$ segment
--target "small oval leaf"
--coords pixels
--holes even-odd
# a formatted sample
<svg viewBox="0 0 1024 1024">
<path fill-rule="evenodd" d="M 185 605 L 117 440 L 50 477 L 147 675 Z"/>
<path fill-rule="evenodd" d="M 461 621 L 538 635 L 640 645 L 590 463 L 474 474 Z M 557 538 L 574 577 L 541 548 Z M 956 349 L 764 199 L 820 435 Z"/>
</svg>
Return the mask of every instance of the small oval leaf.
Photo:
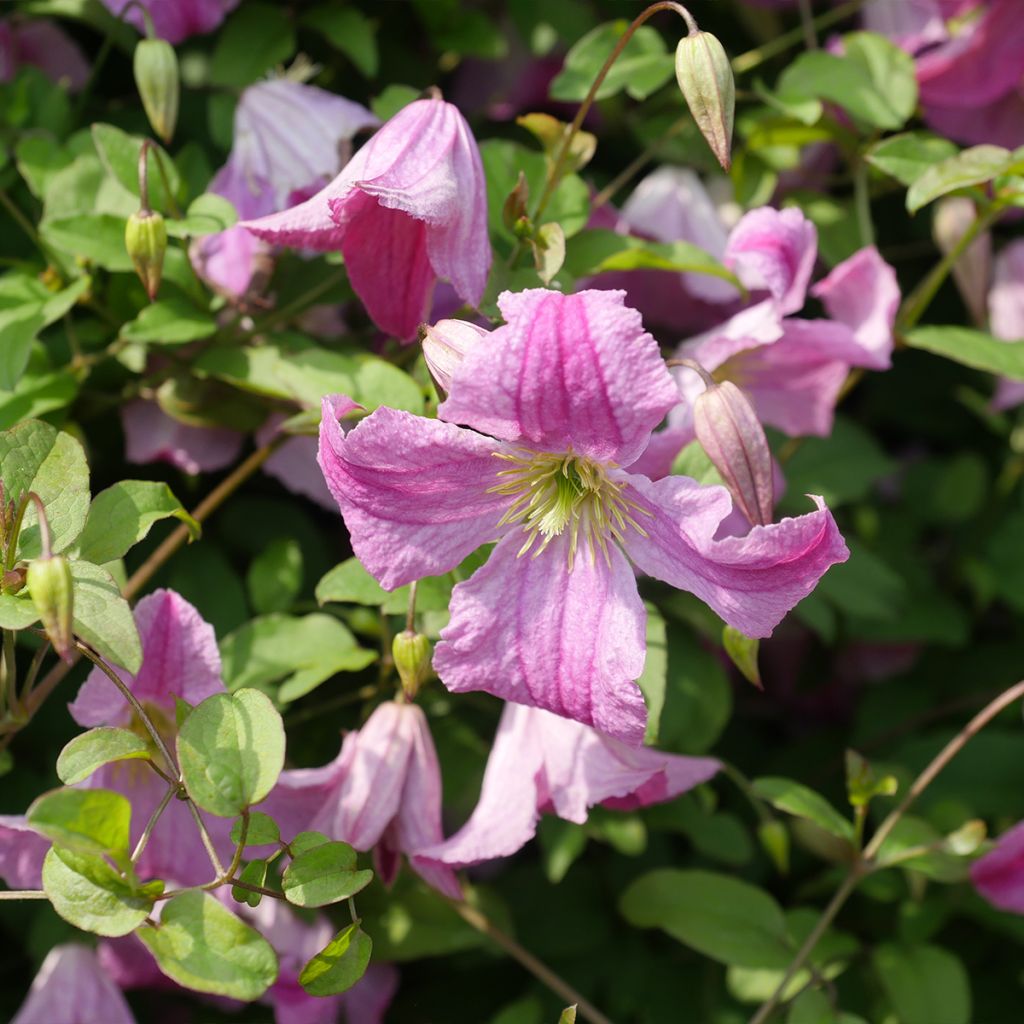
<svg viewBox="0 0 1024 1024">
<path fill-rule="evenodd" d="M 126 729 L 107 727 L 98 727 L 78 736 L 65 745 L 58 758 L 56 765 L 57 775 L 64 784 L 70 786 L 83 781 L 99 768 L 108 763 L 124 760 L 149 757 L 147 745 L 141 737 Z"/>
</svg>

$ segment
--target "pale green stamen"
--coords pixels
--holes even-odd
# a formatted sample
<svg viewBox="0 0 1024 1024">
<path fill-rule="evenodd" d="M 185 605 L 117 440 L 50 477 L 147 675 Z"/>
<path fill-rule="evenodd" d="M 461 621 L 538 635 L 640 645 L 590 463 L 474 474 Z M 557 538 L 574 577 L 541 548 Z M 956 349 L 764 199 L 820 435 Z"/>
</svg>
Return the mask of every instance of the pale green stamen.
<svg viewBox="0 0 1024 1024">
<path fill-rule="evenodd" d="M 625 484 L 610 477 L 606 466 L 572 454 L 540 453 L 521 448 L 517 454 L 495 452 L 495 456 L 511 463 L 513 467 L 499 472 L 498 476 L 506 479 L 488 491 L 515 497 L 498 525 L 521 524 L 527 536 L 518 554 L 522 556 L 532 549 L 539 535 L 543 540 L 533 552 L 535 558 L 544 551 L 552 539 L 569 531 L 569 566 L 571 570 L 581 542 L 589 548 L 592 561 L 598 549 L 609 564 L 608 539 L 621 544 L 629 527 L 646 537 L 646 533 L 634 517 L 634 513 L 650 517 L 652 513 L 622 495 Z"/>
</svg>

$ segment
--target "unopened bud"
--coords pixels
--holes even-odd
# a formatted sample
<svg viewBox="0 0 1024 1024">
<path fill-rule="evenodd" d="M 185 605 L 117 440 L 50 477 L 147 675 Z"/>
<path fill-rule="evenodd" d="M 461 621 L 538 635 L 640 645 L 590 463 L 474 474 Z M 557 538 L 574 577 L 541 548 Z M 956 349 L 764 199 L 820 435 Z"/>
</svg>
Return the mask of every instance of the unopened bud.
<svg viewBox="0 0 1024 1024">
<path fill-rule="evenodd" d="M 710 384 L 694 403 L 693 422 L 697 438 L 728 487 L 738 508 L 752 525 L 766 525 L 772 521 L 774 501 L 771 452 L 763 429 L 751 404 L 738 387 L 730 381 Z"/>
<path fill-rule="evenodd" d="M 455 319 L 448 319 L 424 328 L 422 343 L 423 354 L 429 370 L 439 390 L 445 393 L 450 391 L 452 377 L 466 355 L 489 331 L 469 322 Z"/>
<path fill-rule="evenodd" d="M 697 125 L 722 167 L 728 171 L 731 163 L 730 155 L 735 105 L 735 86 L 730 62 L 720 41 L 708 32 L 697 30 L 682 38 L 677 46 L 675 64 L 677 81 Z"/>
<path fill-rule="evenodd" d="M 74 650 L 73 629 L 73 579 L 68 561 L 61 554 L 32 560 L 28 566 L 27 581 L 29 592 L 47 635 L 56 652 L 64 661 L 71 662 Z"/>
<path fill-rule="evenodd" d="M 165 223 L 161 213 L 154 211 L 141 210 L 128 218 L 125 233 L 125 242 L 127 251 L 150 299 L 154 299 L 160 286 L 164 256 L 167 246 L 167 233 Z"/>
<path fill-rule="evenodd" d="M 392 645 L 393 659 L 401 681 L 403 690 L 407 698 L 414 699 L 421 686 L 430 675 L 431 646 L 427 636 L 406 630 L 395 636 Z"/>
<path fill-rule="evenodd" d="M 953 275 L 962 298 L 974 322 L 979 325 L 984 325 L 987 315 L 988 295 L 992 278 L 992 237 L 988 231 L 979 234 L 953 264 Z M 964 196 L 947 196 L 936 204 L 932 225 L 933 237 L 938 248 L 945 256 L 949 255 L 976 221 L 978 212 L 973 200 Z"/>
<path fill-rule="evenodd" d="M 514 232 L 516 223 L 528 216 L 528 206 L 529 190 L 525 175 L 521 170 L 516 185 L 508 195 L 503 205 L 503 223 L 508 230 Z"/>
<path fill-rule="evenodd" d="M 790 845 L 788 830 L 783 822 L 773 818 L 765 821 L 757 828 L 758 837 L 763 848 L 779 872 L 784 875 L 788 873 Z"/>
<path fill-rule="evenodd" d="M 170 43 L 162 39 L 151 38 L 139 40 L 135 48 L 133 65 L 135 81 L 148 119 L 156 134 L 167 144 L 171 141 L 175 130 L 179 104 L 179 74 L 176 54 Z"/>
</svg>

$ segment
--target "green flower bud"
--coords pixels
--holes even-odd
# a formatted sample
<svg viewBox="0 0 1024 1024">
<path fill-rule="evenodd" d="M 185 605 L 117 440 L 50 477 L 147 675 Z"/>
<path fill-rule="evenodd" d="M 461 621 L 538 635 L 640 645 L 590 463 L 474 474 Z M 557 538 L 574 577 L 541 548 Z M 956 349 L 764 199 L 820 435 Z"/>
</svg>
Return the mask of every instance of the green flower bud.
<svg viewBox="0 0 1024 1024">
<path fill-rule="evenodd" d="M 126 249 L 143 284 L 151 301 L 155 298 L 160 285 L 164 255 L 167 247 L 167 233 L 165 223 L 161 214 L 155 211 L 141 210 L 129 217 L 126 225 L 125 238 Z"/>
<path fill-rule="evenodd" d="M 682 38 L 677 47 L 675 64 L 677 81 L 697 125 L 724 170 L 729 170 L 735 103 L 735 87 L 730 62 L 721 43 L 714 35 L 699 29 Z"/>
<path fill-rule="evenodd" d="M 421 686 L 431 674 L 431 646 L 427 636 L 406 630 L 394 636 L 392 647 L 393 659 L 401 681 L 403 690 L 407 698 L 414 699 Z"/>
<path fill-rule="evenodd" d="M 166 40 L 152 38 L 140 40 L 136 45 L 133 64 L 135 81 L 148 119 L 156 134 L 167 144 L 171 141 L 175 130 L 179 104 L 179 77 L 177 57 L 173 48 Z"/>
<path fill-rule="evenodd" d="M 73 631 L 73 580 L 69 564 L 63 556 L 57 555 L 47 558 L 39 558 L 28 564 L 27 583 L 31 598 L 40 617 L 47 635 L 56 652 L 64 661 L 71 662 L 74 650 Z"/>
</svg>

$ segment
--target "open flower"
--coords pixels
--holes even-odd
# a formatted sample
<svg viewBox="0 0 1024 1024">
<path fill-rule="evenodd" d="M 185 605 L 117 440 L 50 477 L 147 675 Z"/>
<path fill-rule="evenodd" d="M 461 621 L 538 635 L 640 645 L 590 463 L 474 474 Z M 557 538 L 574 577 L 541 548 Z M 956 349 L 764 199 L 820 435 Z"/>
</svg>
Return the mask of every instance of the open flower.
<svg viewBox="0 0 1024 1024">
<path fill-rule="evenodd" d="M 145 7 L 152 19 L 156 35 L 174 45 L 194 35 L 206 34 L 219 26 L 228 12 L 238 5 L 239 0 L 142 0 L 141 5 L 135 3 L 129 8 L 130 0 L 103 0 L 104 5 L 115 15 L 122 18 L 143 32 L 145 23 L 139 6 Z"/>
<path fill-rule="evenodd" d="M 483 295 L 492 256 L 488 239 L 485 181 L 479 152 L 466 121 L 455 106 L 439 99 L 423 99 L 404 107 L 372 137 L 329 185 L 304 202 L 282 212 L 244 221 L 242 225 L 266 241 L 309 249 L 342 252 L 351 284 L 377 326 L 399 338 L 410 341 L 427 314 L 437 278 L 449 279 L 462 299 L 475 305 Z"/>
<path fill-rule="evenodd" d="M 442 841 L 440 771 L 431 734 L 423 711 L 414 704 L 386 702 L 378 706 L 361 729 L 346 734 L 338 758 L 321 768 L 283 771 L 273 792 L 259 807 L 277 820 L 285 836 L 313 829 L 362 851 L 374 849 L 377 871 L 386 885 L 396 877 L 401 853 L 408 855 L 412 867 L 429 883 L 454 899 L 462 896 L 451 869 L 418 863 L 417 852 Z"/>
<path fill-rule="evenodd" d="M 121 991 L 106 973 L 93 950 L 79 943 L 55 946 L 48 954 L 33 981 L 29 994 L 10 1024 L 135 1024 L 135 1019 Z"/>
<path fill-rule="evenodd" d="M 972 883 L 981 895 L 992 904 L 1000 909 L 1024 915 L 1024 822 L 1020 822 L 1000 837 L 992 850 L 980 858 L 972 865 L 970 875 Z"/>
<path fill-rule="evenodd" d="M 505 706 L 485 772 L 480 798 L 469 820 L 454 836 L 420 855 L 456 868 L 514 854 L 534 837 L 541 814 L 550 813 L 578 824 L 586 822 L 589 808 L 598 804 L 619 809 L 630 809 L 666 801 L 710 779 L 721 767 L 715 759 L 673 755 L 646 748 L 632 748 L 585 725 L 540 710 L 509 703 Z"/>
<path fill-rule="evenodd" d="M 815 512 L 752 530 L 748 537 L 715 540 L 717 528 L 733 507 L 727 491 L 680 477 L 655 482 L 628 471 L 679 394 L 654 342 L 620 292 L 586 291 L 573 295 L 537 289 L 498 298 L 507 325 L 485 335 L 467 353 L 452 376 L 449 396 L 439 409 L 440 422 L 381 407 L 345 435 L 329 405 L 324 408 L 319 456 L 324 475 L 348 526 L 355 554 L 386 589 L 450 570 L 482 544 L 499 541 L 486 564 L 453 590 L 450 621 L 435 652 L 434 668 L 452 692 L 482 689 L 514 702 L 542 707 L 637 745 L 642 741 L 647 713 L 636 681 L 644 664 L 646 616 L 627 555 L 639 570 L 698 596 L 745 635 L 765 637 L 831 565 L 848 557 L 846 547 L 821 499 Z"/>
</svg>

